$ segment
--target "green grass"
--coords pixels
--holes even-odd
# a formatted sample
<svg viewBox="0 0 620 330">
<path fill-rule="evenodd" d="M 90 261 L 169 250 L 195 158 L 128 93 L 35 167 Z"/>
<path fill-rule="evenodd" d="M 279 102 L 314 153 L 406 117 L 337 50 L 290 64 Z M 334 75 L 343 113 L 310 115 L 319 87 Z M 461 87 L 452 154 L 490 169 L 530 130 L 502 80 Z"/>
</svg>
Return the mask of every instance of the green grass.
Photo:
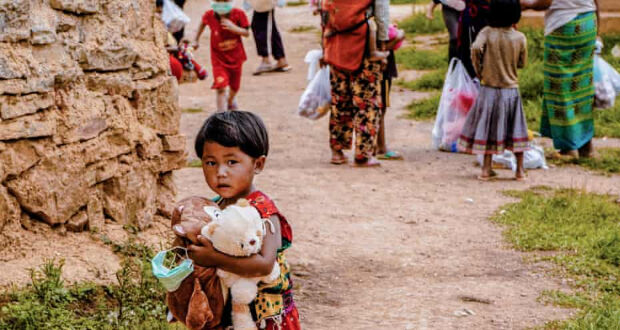
<svg viewBox="0 0 620 330">
<path fill-rule="evenodd" d="M 203 109 L 201 108 L 186 108 L 182 110 L 184 111 L 182 112 L 189 113 L 199 113 L 203 111 Z"/>
<path fill-rule="evenodd" d="M 443 32 L 447 31 L 446 30 L 442 15 L 434 15 L 433 20 L 427 19 L 424 13 L 417 13 L 407 18 L 406 18 L 398 23 L 398 27 L 404 30 L 408 37 L 424 34 L 433 34 Z"/>
<path fill-rule="evenodd" d="M 400 86 L 412 90 L 435 91 L 441 91 L 444 83 L 446 72 L 445 68 L 440 70 L 436 70 L 423 75 L 423 76 L 413 81 L 396 80 L 396 83 Z"/>
<path fill-rule="evenodd" d="M 287 1 L 286 6 L 292 7 L 299 6 L 308 5 L 308 2 L 304 0 L 297 0 L 299 1 L 294 1 L 288 2 Z"/>
<path fill-rule="evenodd" d="M 150 261 L 154 254 L 148 247 L 129 241 L 123 244 L 117 244 L 102 236 L 102 241 L 107 244 L 122 257 L 121 269 L 116 273 L 117 282 L 109 285 L 102 285 L 86 282 L 71 284 L 66 284 L 61 276 L 64 260 L 47 260 L 38 270 L 31 270 L 31 284 L 23 289 L 14 288 L 0 295 L 0 329 L 170 329 L 165 319 L 165 292 L 151 272 Z"/>
<path fill-rule="evenodd" d="M 554 159 L 550 159 L 550 162 L 557 165 L 563 165 L 570 164 L 582 166 L 603 174 L 620 174 L 620 149 L 616 148 L 602 148 L 595 150 L 598 154 L 596 158 L 585 158 L 570 160 Z"/>
<path fill-rule="evenodd" d="M 554 321 L 547 324 L 546 329 L 618 329 L 620 325 L 620 240 L 620 205 L 615 202 L 616 196 L 598 195 L 570 189 L 556 190 L 540 187 L 525 192 L 507 191 L 508 195 L 521 199 L 520 201 L 506 206 L 494 216 L 492 220 L 507 226 L 504 235 L 517 249 L 525 251 L 552 251 L 557 252 L 552 256 L 544 258 L 557 265 L 557 275 L 573 279 L 575 293 L 567 293 L 556 291 L 548 291 L 543 294 L 543 300 L 566 307 L 580 309 L 573 318 L 563 321 Z"/>
<path fill-rule="evenodd" d="M 186 167 L 197 168 L 201 168 L 202 166 L 202 161 L 199 159 L 192 159 L 187 163 Z"/>
<path fill-rule="evenodd" d="M 406 117 L 410 119 L 419 120 L 429 120 L 435 118 L 437 110 L 439 104 L 440 94 L 438 93 L 430 97 L 425 99 L 420 100 L 416 100 L 407 106 L 408 113 L 407 113 Z"/>
<path fill-rule="evenodd" d="M 405 70 L 421 70 L 442 69 L 447 70 L 448 62 L 448 49 L 445 47 L 441 47 L 437 50 L 417 50 L 413 47 L 408 47 L 398 50 L 395 54 L 396 61 L 400 69 Z"/>
<path fill-rule="evenodd" d="M 310 25 L 300 25 L 302 26 L 297 26 L 293 27 L 290 31 L 292 33 L 303 33 L 313 31 L 318 29 L 314 26 Z"/>
</svg>

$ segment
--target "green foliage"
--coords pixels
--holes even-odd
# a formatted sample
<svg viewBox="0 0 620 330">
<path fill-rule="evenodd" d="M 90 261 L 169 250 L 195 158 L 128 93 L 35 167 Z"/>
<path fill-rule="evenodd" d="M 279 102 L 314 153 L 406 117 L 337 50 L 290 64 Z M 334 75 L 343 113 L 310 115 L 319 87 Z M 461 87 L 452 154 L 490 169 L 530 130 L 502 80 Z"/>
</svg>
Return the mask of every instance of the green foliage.
<svg viewBox="0 0 620 330">
<path fill-rule="evenodd" d="M 423 34 L 432 34 L 442 32 L 446 30 L 442 15 L 434 15 L 433 20 L 429 20 L 425 15 L 426 14 L 420 12 L 413 15 L 403 20 L 398 23 L 398 27 L 404 30 L 408 36 L 413 36 Z"/>
<path fill-rule="evenodd" d="M 318 29 L 314 26 L 310 25 L 299 25 L 301 26 L 296 26 L 291 29 L 290 32 L 293 33 L 303 33 L 316 30 Z"/>
<path fill-rule="evenodd" d="M 616 148 L 602 148 L 595 151 L 599 154 L 594 158 L 583 158 L 570 160 L 554 159 L 549 160 L 554 164 L 559 165 L 571 164 L 583 166 L 603 174 L 616 174 L 620 173 L 620 149 Z"/>
<path fill-rule="evenodd" d="M 431 2 L 431 0 L 390 0 L 390 4 L 396 5 L 407 4 L 427 4 Z"/>
<path fill-rule="evenodd" d="M 395 58 L 401 69 L 410 70 L 408 69 L 421 70 L 427 70 L 444 68 L 447 71 L 447 66 L 448 52 L 446 47 L 442 47 L 437 50 L 418 50 L 413 47 L 406 47 L 398 50 L 395 54 Z"/>
<path fill-rule="evenodd" d="M 108 240 L 109 244 L 123 258 L 121 268 L 116 274 L 117 284 L 101 285 L 88 282 L 66 285 L 61 277 L 64 261 L 47 260 L 38 270 L 31 270 L 31 285 L 23 289 L 14 289 L 10 292 L 0 295 L 0 329 L 169 329 L 165 316 L 165 292 L 151 272 L 150 261 L 153 255 L 152 249 L 131 240 L 124 244 L 113 243 Z"/>
<path fill-rule="evenodd" d="M 396 80 L 398 85 L 411 90 L 439 91 L 443 88 L 446 73 L 446 69 L 439 69 L 441 70 L 436 70 L 429 73 L 425 74 L 421 77 L 413 81 Z"/>
<path fill-rule="evenodd" d="M 575 285 L 576 293 L 565 293 L 557 291 L 548 291 L 543 294 L 543 299 L 562 306 L 581 309 L 579 313 L 569 320 L 550 322 L 546 327 L 554 329 L 617 329 L 620 324 L 620 282 L 616 279 L 620 278 L 620 234 L 618 220 L 620 216 L 620 206 L 614 201 L 617 197 L 594 194 L 569 189 L 553 190 L 546 188 L 536 188 L 523 192 L 508 191 L 509 196 L 521 198 L 519 202 L 505 206 L 502 211 L 494 216 L 493 220 L 506 226 L 505 235 L 514 246 L 525 251 L 556 251 L 557 255 L 547 258 L 558 265 L 558 271 L 571 279 Z"/>
<path fill-rule="evenodd" d="M 410 119 L 421 120 L 429 120 L 435 118 L 439 104 L 440 94 L 434 94 L 429 98 L 420 100 L 416 100 L 407 106 L 408 113 L 407 113 L 406 117 Z"/>
<path fill-rule="evenodd" d="M 291 1 L 286 3 L 286 6 L 293 7 L 297 6 L 308 5 L 308 2 L 304 0 L 298 0 L 296 1 Z"/>
<path fill-rule="evenodd" d="M 193 159 L 189 161 L 186 166 L 188 167 L 197 168 L 201 168 L 202 166 L 202 160 L 198 159 Z"/>
<path fill-rule="evenodd" d="M 189 113 L 199 113 L 203 111 L 203 109 L 201 108 L 186 108 L 182 110 L 184 111 L 182 112 Z"/>
</svg>

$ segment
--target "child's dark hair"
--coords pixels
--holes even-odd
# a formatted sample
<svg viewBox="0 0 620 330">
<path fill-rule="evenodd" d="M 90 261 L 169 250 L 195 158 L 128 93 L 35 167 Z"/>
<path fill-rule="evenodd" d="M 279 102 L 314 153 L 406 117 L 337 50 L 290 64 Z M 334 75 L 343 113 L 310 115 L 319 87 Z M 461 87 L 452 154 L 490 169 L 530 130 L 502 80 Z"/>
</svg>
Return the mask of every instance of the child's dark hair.
<svg viewBox="0 0 620 330">
<path fill-rule="evenodd" d="M 157 8 L 163 7 L 163 0 L 156 0 L 155 3 Z"/>
<path fill-rule="evenodd" d="M 493 27 L 509 27 L 519 22 L 521 15 L 521 6 L 519 0 L 492 0 L 490 4 L 490 10 L 489 25 Z"/>
<path fill-rule="evenodd" d="M 195 150 L 198 157 L 202 159 L 204 144 L 207 142 L 215 142 L 226 147 L 239 147 L 246 154 L 254 158 L 262 156 L 267 156 L 269 149 L 269 142 L 266 128 L 260 117 L 250 112 L 244 111 L 227 111 L 214 114 L 205 120 L 195 140 Z"/>
</svg>

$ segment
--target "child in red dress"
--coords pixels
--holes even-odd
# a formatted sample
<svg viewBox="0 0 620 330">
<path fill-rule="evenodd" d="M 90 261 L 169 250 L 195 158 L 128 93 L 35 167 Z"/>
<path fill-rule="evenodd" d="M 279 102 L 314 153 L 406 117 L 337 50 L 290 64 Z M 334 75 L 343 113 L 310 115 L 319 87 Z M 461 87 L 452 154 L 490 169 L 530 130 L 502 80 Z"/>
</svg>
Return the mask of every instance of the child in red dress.
<svg viewBox="0 0 620 330">
<path fill-rule="evenodd" d="M 217 94 L 217 111 L 237 110 L 238 108 L 235 98 L 240 88 L 241 83 L 242 65 L 247 60 L 241 37 L 249 37 L 249 23 L 245 14 L 241 9 L 233 8 L 232 1 L 218 0 L 212 0 L 212 9 L 205 12 L 198 30 L 193 47 L 197 49 L 200 36 L 203 32 L 205 27 L 208 26 L 211 32 L 210 36 L 211 58 L 214 83 L 211 88 L 216 90 Z M 228 97 L 226 94 L 228 86 Z"/>
</svg>

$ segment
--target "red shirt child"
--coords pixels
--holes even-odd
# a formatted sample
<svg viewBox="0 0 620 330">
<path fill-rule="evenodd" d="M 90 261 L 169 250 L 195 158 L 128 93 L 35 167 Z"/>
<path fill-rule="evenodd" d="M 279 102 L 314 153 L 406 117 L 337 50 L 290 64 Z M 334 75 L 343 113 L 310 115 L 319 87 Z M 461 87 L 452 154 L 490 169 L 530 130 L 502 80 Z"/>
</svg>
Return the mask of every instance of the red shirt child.
<svg viewBox="0 0 620 330">
<path fill-rule="evenodd" d="M 247 59 L 241 36 L 248 36 L 249 22 L 244 12 L 240 9 L 236 8 L 232 8 L 227 14 L 220 15 L 213 10 L 206 11 L 202 18 L 201 24 L 196 37 L 195 46 L 196 48 L 201 34 L 207 25 L 210 30 L 210 41 L 212 69 L 214 82 L 211 88 L 222 92 L 226 87 L 230 88 L 228 103 L 228 110 L 235 110 L 230 108 L 235 106 L 234 97 L 240 88 L 243 62 Z M 218 110 L 226 110 L 221 108 L 218 100 Z"/>
</svg>

